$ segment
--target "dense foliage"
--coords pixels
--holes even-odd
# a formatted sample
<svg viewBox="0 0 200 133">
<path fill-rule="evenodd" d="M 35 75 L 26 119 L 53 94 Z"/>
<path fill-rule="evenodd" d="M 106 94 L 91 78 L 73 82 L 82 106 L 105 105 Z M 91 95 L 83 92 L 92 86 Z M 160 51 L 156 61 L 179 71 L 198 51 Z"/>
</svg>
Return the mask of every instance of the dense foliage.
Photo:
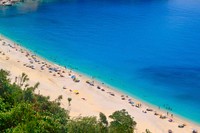
<svg viewBox="0 0 200 133">
<path fill-rule="evenodd" d="M 67 123 L 69 116 L 68 117 L 68 112 L 63 109 L 59 107 L 59 102 L 54 101 L 50 102 L 48 97 L 40 96 L 42 95 L 37 95 L 33 93 L 36 88 L 37 88 L 39 84 L 37 84 L 32 87 L 30 87 L 26 84 L 25 86 L 24 84 L 28 79 L 26 75 L 24 74 L 14 83 L 12 85 L 7 77 L 9 73 L 0 69 L 0 132 L 41 132 L 63 132 L 67 131 Z"/>
<path fill-rule="evenodd" d="M 20 77 L 15 80 L 15 83 L 11 83 L 8 77 L 9 73 L 3 70 L 0 70 L 0 132 L 7 133 L 68 133 L 127 133 L 134 133 L 134 128 L 136 124 L 133 120 L 131 116 L 124 110 L 114 112 L 110 117 L 113 120 L 109 123 L 107 120 L 106 116 L 102 113 L 99 114 L 99 120 L 95 117 L 79 117 L 70 119 L 69 115 L 67 111 L 60 107 L 60 100 L 63 98 L 60 96 L 54 101 L 49 101 L 49 97 L 45 97 L 34 93 L 35 89 L 39 86 L 39 82 L 31 88 L 26 82 L 29 80 L 27 75 L 23 73 Z M 71 98 L 68 99 L 70 105 Z"/>
</svg>

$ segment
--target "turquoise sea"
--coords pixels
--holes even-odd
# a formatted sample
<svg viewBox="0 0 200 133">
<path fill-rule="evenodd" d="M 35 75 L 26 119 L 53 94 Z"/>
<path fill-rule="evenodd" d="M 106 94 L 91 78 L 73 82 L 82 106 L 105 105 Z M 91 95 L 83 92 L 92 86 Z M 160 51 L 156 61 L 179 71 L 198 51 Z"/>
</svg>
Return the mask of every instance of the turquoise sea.
<svg viewBox="0 0 200 133">
<path fill-rule="evenodd" d="M 33 51 L 39 55 L 49 60 L 70 68 L 77 71 L 84 73 L 104 82 L 140 99 L 165 109 L 171 108 L 172 112 L 180 115 L 195 122 L 200 123 L 200 27 L 200 0 L 53 0 L 51 1 L 31 1 L 11 7 L 0 7 L 0 33 L 14 40 L 23 46 Z"/>
</svg>

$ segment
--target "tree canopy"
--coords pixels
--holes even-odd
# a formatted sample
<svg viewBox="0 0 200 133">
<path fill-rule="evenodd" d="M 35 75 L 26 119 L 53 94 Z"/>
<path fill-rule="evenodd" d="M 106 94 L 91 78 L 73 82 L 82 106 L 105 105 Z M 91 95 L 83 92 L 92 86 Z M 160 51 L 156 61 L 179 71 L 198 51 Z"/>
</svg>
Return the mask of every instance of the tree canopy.
<svg viewBox="0 0 200 133">
<path fill-rule="evenodd" d="M 116 111 L 109 117 L 113 120 L 109 123 L 106 116 L 102 113 L 99 114 L 99 119 L 93 116 L 81 117 L 70 118 L 68 111 L 60 107 L 60 102 L 63 96 L 59 96 L 56 100 L 52 101 L 49 100 L 49 97 L 47 97 L 34 93 L 35 89 L 37 89 L 39 85 L 39 82 L 33 86 L 30 86 L 26 83 L 29 79 L 27 75 L 23 73 L 20 78 L 13 83 L 12 84 L 8 77 L 10 73 L 3 70 L 0 70 L 0 132 L 5 133 L 123 133 L 130 133 L 134 132 L 134 130 L 136 123 L 130 115 L 124 110 Z M 68 98 L 69 106 L 70 104 L 71 98 Z"/>
</svg>

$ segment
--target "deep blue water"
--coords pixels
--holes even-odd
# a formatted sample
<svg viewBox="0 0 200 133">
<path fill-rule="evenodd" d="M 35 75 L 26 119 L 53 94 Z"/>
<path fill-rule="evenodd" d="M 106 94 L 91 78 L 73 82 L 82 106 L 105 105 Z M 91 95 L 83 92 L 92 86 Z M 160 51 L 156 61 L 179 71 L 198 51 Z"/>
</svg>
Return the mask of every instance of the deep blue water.
<svg viewBox="0 0 200 133">
<path fill-rule="evenodd" d="M 174 112 L 184 117 L 200 123 L 200 27 L 200 0 L 81 0 L 59 1 L 55 1 L 39 3 L 33 2 L 26 4 L 22 4 L 12 7 L 0 7 L 0 32 L 43 57 L 60 64 L 89 75 L 141 99 L 163 108 L 167 107 L 171 107 Z"/>
</svg>

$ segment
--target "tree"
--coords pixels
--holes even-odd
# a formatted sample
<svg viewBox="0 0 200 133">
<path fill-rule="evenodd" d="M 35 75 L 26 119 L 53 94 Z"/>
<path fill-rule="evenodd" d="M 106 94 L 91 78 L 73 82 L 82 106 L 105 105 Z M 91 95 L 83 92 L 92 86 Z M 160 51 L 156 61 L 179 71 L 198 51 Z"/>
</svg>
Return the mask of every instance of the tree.
<svg viewBox="0 0 200 133">
<path fill-rule="evenodd" d="M 23 86 L 26 81 L 29 81 L 28 75 L 27 75 L 24 73 L 23 72 L 20 78 L 19 77 L 20 81 L 19 79 L 19 85 L 22 86 Z"/>
<path fill-rule="evenodd" d="M 68 106 L 71 106 L 71 103 L 70 103 L 72 100 L 72 98 L 68 98 Z"/>
<path fill-rule="evenodd" d="M 148 129 L 146 129 L 145 132 L 148 133 L 153 133 Z"/>
<path fill-rule="evenodd" d="M 10 81 L 7 77 L 9 74 L 10 73 L 1 69 L 0 72 L 0 94 L 3 94 L 6 90 L 7 88 L 6 85 L 7 87 Z"/>
<path fill-rule="evenodd" d="M 62 95 L 59 95 L 58 100 L 59 101 L 63 98 Z"/>
<path fill-rule="evenodd" d="M 21 75 L 23 75 L 21 80 L 23 84 L 17 84 L 15 83 L 11 84 L 9 79 L 7 77 L 9 73 L 5 71 L 1 70 L 0 71 L 0 126 L 0 132 L 7 132 L 11 133 L 16 132 L 28 132 L 41 133 L 50 132 L 61 133 L 59 132 L 66 133 L 67 131 L 67 124 L 69 117 L 68 112 L 59 106 L 57 102 L 55 101 L 49 101 L 49 97 L 46 97 L 39 95 L 34 94 L 34 90 L 38 87 L 39 83 L 36 84 L 32 87 L 25 86 L 25 88 L 22 88 L 23 85 L 28 78 L 25 73 Z M 63 97 L 59 97 L 60 100 Z"/>
<path fill-rule="evenodd" d="M 108 131 L 108 124 L 107 117 L 105 115 L 105 113 L 104 115 L 101 111 L 99 114 L 99 125 L 101 133 L 107 133 Z"/>
<path fill-rule="evenodd" d="M 128 113 L 125 109 L 118 111 L 116 111 L 111 115 L 109 117 L 114 120 L 110 122 L 109 131 L 109 132 L 116 133 L 133 133 L 134 131 L 135 125 L 136 127 L 136 123 L 133 119 Z"/>
<path fill-rule="evenodd" d="M 6 104 L 4 103 L 2 98 L 0 96 L 0 112 L 5 112 L 6 110 Z"/>
<path fill-rule="evenodd" d="M 98 121 L 97 123 L 96 117 L 79 117 L 75 118 L 69 121 L 67 125 L 68 131 L 70 133 L 100 133 L 99 130 L 98 125 Z"/>
</svg>

